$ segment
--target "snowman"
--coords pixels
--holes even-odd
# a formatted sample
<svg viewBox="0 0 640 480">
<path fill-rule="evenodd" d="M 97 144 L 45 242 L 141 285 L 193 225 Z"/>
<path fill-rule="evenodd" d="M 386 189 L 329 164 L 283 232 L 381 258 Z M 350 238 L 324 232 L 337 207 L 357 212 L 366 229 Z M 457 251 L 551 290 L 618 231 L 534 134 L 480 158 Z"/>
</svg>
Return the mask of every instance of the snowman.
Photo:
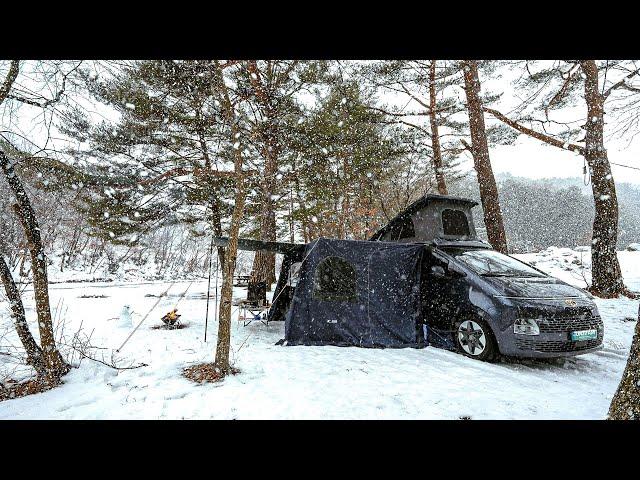
<svg viewBox="0 0 640 480">
<path fill-rule="evenodd" d="M 120 314 L 119 319 L 118 326 L 124 328 L 131 328 L 133 325 L 132 317 L 132 313 L 131 309 L 129 305 L 124 305 Z"/>
</svg>

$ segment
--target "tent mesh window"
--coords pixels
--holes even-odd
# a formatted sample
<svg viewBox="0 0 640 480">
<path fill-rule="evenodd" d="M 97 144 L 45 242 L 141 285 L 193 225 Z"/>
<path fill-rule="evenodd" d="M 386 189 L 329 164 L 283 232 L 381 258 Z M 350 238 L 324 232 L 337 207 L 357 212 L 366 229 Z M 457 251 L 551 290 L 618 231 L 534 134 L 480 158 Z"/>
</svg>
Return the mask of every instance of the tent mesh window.
<svg viewBox="0 0 640 480">
<path fill-rule="evenodd" d="M 464 212 L 460 210 L 444 209 L 442 212 L 442 222 L 444 235 L 453 236 L 470 236 L 470 231 L 468 221 Z"/>
<path fill-rule="evenodd" d="M 330 256 L 321 261 L 316 268 L 314 280 L 313 297 L 316 299 L 328 301 L 354 301 L 357 297 L 357 286 L 355 269 L 349 262 L 340 257 L 334 256 Z"/>
</svg>

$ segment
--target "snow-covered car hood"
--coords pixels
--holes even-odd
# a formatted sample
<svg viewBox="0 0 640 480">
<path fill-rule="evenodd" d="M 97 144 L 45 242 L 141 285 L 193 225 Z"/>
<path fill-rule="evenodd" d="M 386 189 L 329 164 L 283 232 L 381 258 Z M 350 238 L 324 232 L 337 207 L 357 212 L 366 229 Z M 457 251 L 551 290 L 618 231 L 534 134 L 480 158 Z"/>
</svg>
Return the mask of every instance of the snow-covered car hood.
<svg viewBox="0 0 640 480">
<path fill-rule="evenodd" d="M 588 295 L 581 290 L 565 283 L 557 279 L 549 277 L 538 278 L 526 277 L 482 277 L 497 290 L 496 296 L 501 297 L 506 297 L 534 299 L 562 299 L 571 298 L 584 300 L 589 298 Z"/>
</svg>

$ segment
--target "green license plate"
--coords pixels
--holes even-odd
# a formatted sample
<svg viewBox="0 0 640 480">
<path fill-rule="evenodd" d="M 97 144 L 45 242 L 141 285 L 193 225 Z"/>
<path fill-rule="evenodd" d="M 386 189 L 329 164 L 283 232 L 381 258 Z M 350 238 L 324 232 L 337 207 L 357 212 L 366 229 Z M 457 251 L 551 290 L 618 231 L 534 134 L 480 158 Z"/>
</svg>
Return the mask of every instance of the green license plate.
<svg viewBox="0 0 640 480">
<path fill-rule="evenodd" d="M 581 341 L 597 339 L 598 334 L 597 329 L 588 329 L 590 330 L 575 331 L 571 332 L 571 341 Z"/>
</svg>

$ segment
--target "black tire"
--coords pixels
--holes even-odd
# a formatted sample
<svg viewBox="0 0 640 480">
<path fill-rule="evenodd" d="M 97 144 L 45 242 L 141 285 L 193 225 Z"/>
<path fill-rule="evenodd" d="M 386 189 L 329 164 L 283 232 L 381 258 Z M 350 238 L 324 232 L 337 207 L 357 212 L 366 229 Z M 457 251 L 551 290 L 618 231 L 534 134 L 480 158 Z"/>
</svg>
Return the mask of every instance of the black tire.
<svg viewBox="0 0 640 480">
<path fill-rule="evenodd" d="M 455 322 L 453 331 L 454 343 L 458 352 L 470 358 L 490 362 L 496 361 L 499 357 L 499 352 L 493 332 L 486 322 L 478 318 L 466 318 Z"/>
</svg>

